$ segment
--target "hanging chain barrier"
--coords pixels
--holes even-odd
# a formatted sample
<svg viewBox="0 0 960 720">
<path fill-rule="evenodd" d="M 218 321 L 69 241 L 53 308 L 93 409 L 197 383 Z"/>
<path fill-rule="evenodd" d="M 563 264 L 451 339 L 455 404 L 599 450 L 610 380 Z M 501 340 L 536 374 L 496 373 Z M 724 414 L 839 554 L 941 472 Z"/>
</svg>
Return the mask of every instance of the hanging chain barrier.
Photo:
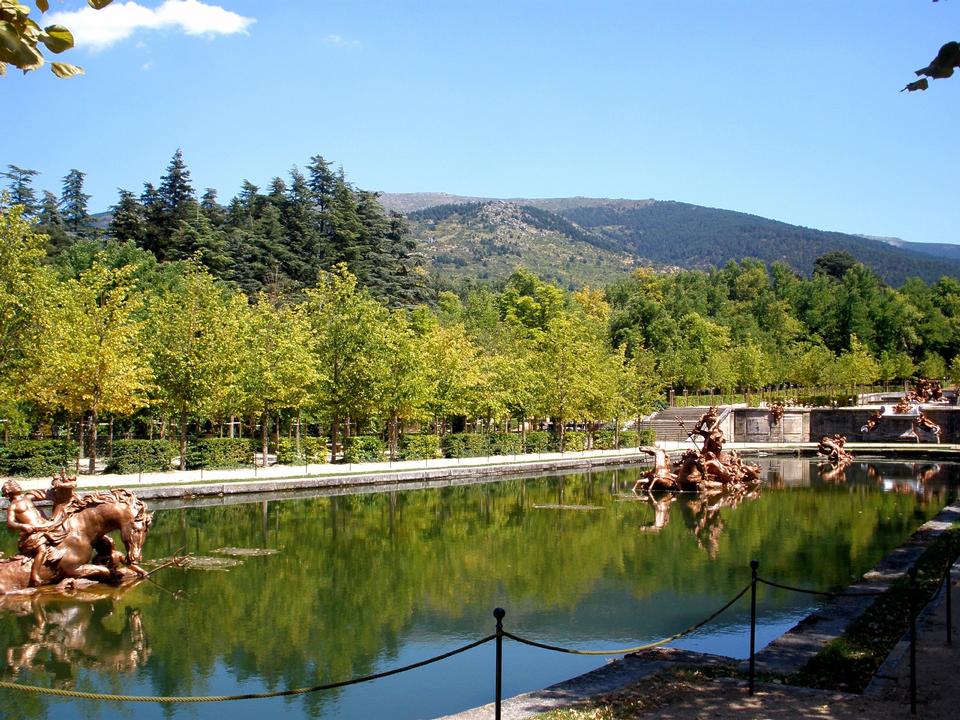
<svg viewBox="0 0 960 720">
<path fill-rule="evenodd" d="M 583 650 L 556 646 L 527 639 L 505 631 L 504 636 L 522 644 L 551 651 L 579 655 L 592 655 L 596 656 L 613 655 L 625 655 L 639 652 L 662 646 L 691 634 L 711 622 L 742 598 L 751 587 L 749 583 L 729 601 L 709 616 L 684 630 L 665 638 L 639 646 L 614 650 Z"/>
<path fill-rule="evenodd" d="M 586 650 L 557 646 L 518 636 L 503 629 L 503 620 L 507 612 L 501 608 L 495 608 L 496 629 L 494 633 L 455 649 L 427 659 L 389 670 L 341 681 L 299 688 L 266 692 L 200 696 L 169 696 L 125 695 L 45 687 L 0 680 L 0 689 L 66 698 L 124 702 L 182 703 L 201 703 L 288 697 L 335 689 L 396 675 L 433 664 L 495 641 L 495 719 L 500 720 L 502 702 L 503 638 L 511 639 L 521 644 L 549 651 L 585 656 L 610 656 L 636 653 L 662 646 L 692 634 L 717 618 L 750 592 L 749 692 L 753 695 L 755 675 L 755 645 L 757 614 L 756 592 L 758 584 L 798 593 L 835 598 L 876 597 L 887 593 L 910 592 L 911 608 L 910 656 L 911 668 L 911 712 L 916 713 L 916 599 L 917 587 L 915 566 L 909 569 L 910 585 L 904 588 L 891 587 L 884 591 L 865 591 L 852 593 L 815 591 L 779 583 L 760 577 L 758 573 L 759 562 L 754 560 L 750 563 L 751 581 L 727 602 L 704 619 L 677 633 L 656 641 L 637 646 L 612 650 Z M 947 612 L 948 644 L 952 628 L 952 607 L 949 601 L 950 592 L 951 552 L 948 546 L 948 557 L 943 574 L 938 584 L 947 594 Z"/>
</svg>

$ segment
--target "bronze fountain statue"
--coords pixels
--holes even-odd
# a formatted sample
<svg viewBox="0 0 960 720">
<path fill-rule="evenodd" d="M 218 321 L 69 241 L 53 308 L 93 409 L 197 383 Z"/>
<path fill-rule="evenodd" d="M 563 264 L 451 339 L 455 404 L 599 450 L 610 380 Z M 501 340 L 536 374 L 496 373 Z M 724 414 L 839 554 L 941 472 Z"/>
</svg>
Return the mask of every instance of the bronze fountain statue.
<svg viewBox="0 0 960 720">
<path fill-rule="evenodd" d="M 635 492 L 640 489 L 650 492 L 657 489 L 676 491 L 739 491 L 760 481 L 760 469 L 758 465 L 745 463 L 734 450 L 726 452 L 722 449 L 726 438 L 720 426 L 720 417 L 716 407 L 711 407 L 699 419 L 687 436 L 692 440 L 698 436 L 702 439 L 702 446 L 687 450 L 680 460 L 671 465 L 668 455 L 661 447 L 641 447 L 640 451 L 655 457 L 655 465 L 651 470 L 642 475 L 633 488 Z"/>
<path fill-rule="evenodd" d="M 15 480 L 7 480 L 2 487 L 2 495 L 9 500 L 7 526 L 20 534 L 17 556 L 0 561 L 0 594 L 28 591 L 32 588 L 83 579 L 117 584 L 148 575 L 140 565 L 143 545 L 153 519 L 145 504 L 132 493 L 123 488 L 77 496 L 74 492 L 76 481 L 62 472 L 55 476 L 49 489 L 24 492 Z M 119 531 L 126 550 L 125 556 L 118 553 L 108 533 Z M 46 518 L 34 502 L 45 499 L 52 500 L 53 506 L 50 517 Z"/>
</svg>

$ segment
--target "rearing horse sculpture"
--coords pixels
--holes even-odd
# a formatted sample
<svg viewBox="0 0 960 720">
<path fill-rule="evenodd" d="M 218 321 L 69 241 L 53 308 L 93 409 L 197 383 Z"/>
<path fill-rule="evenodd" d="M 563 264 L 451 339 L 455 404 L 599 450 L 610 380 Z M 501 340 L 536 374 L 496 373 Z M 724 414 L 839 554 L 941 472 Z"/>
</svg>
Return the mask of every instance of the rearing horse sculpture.
<svg viewBox="0 0 960 720">
<path fill-rule="evenodd" d="M 95 493 L 72 499 L 62 523 L 63 539 L 49 549 L 47 556 L 38 573 L 41 585 L 52 585 L 69 578 L 84 578 L 103 581 L 118 581 L 131 572 L 142 576 L 147 574 L 140 566 L 143 545 L 153 518 L 142 501 L 127 490 L 115 489 L 108 491 Z M 0 594 L 27 589 L 30 585 L 31 558 L 19 555 L 0 563 Z M 117 567 L 116 563 L 98 564 L 92 562 L 95 554 L 104 544 L 104 539 L 113 531 L 119 531 L 126 550 L 125 563 L 127 568 Z"/>
</svg>

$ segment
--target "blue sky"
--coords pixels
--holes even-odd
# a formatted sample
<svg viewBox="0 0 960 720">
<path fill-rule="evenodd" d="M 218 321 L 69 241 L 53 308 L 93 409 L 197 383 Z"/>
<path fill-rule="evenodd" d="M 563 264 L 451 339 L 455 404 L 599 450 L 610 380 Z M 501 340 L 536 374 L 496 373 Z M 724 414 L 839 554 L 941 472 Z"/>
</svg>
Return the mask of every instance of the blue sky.
<svg viewBox="0 0 960 720">
<path fill-rule="evenodd" d="M 47 69 L 0 78 L 0 99 L 17 113 L 0 137 L 0 161 L 39 170 L 36 186 L 56 191 L 71 167 L 86 171 L 92 209 L 104 210 L 116 201 L 118 186 L 139 193 L 144 181 L 157 182 L 175 150 L 181 147 L 197 188 L 216 187 L 225 203 L 246 179 L 262 186 L 317 153 L 342 166 L 358 187 L 393 192 L 434 191 L 496 197 L 596 196 L 676 200 L 743 211 L 817 228 L 891 236 L 919 242 L 960 242 L 956 226 L 960 77 L 935 81 L 925 93 L 898 93 L 948 40 L 960 39 L 960 0 L 798 0 L 788 3 L 749 0 L 507 1 L 215 0 L 139 0 L 139 9 L 119 0 L 90 21 L 73 18 L 79 46 L 58 58 L 84 66 L 86 76 L 59 81 Z M 84 8 L 81 0 L 52 1 L 51 13 Z"/>
</svg>

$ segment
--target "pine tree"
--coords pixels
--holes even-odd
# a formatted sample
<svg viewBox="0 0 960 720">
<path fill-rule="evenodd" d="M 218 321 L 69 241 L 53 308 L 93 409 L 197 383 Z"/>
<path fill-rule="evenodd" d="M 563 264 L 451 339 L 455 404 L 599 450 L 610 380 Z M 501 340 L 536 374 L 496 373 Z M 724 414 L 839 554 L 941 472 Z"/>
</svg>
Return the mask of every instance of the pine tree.
<svg viewBox="0 0 960 720">
<path fill-rule="evenodd" d="M 91 234 L 90 218 L 88 212 L 88 202 L 90 195 L 83 192 L 84 179 L 86 174 L 76 169 L 72 169 L 63 179 L 61 206 L 64 219 L 67 229 L 77 237 L 83 237 Z"/>
<path fill-rule="evenodd" d="M 110 236 L 121 242 L 131 241 L 140 246 L 144 246 L 145 232 L 145 213 L 144 208 L 132 192 L 119 188 L 119 202 L 111 208 L 112 215 L 108 232 Z"/>
<path fill-rule="evenodd" d="M 331 250 L 331 261 L 335 264 L 344 263 L 363 285 L 367 279 L 364 274 L 356 271 L 361 269 L 363 227 L 355 194 L 341 171 L 336 180 L 333 195 L 326 212 L 329 224 L 329 239 Z"/>
<path fill-rule="evenodd" d="M 32 217 L 36 215 L 37 211 L 36 193 L 32 185 L 33 178 L 40 173 L 35 170 L 22 168 L 8 163 L 6 172 L 0 173 L 0 177 L 9 179 L 9 203 L 23 206 L 25 216 Z"/>
<path fill-rule="evenodd" d="M 219 204 L 217 191 L 213 188 L 206 188 L 204 193 L 201 198 L 200 207 L 213 227 L 220 229 L 225 222 L 227 215 L 223 207 Z"/>
<path fill-rule="evenodd" d="M 177 149 L 169 164 L 157 190 L 157 195 L 159 200 L 157 245 L 154 251 L 158 259 L 162 260 L 179 253 L 171 248 L 174 235 L 181 226 L 181 222 L 188 221 L 195 212 L 197 205 L 193 188 L 190 184 L 190 173 L 183 160 L 181 149 Z"/>
<path fill-rule="evenodd" d="M 58 255 L 71 244 L 71 240 L 66 230 L 64 219 L 60 211 L 60 201 L 51 191 L 43 190 L 43 199 L 40 205 L 38 216 L 39 222 L 37 230 L 48 237 L 47 246 L 47 256 L 53 257 Z"/>
<path fill-rule="evenodd" d="M 292 168 L 290 175 L 290 184 L 288 188 L 285 209 L 282 219 L 285 229 L 288 247 L 297 260 L 297 264 L 291 268 L 291 277 L 303 287 L 314 286 L 326 255 L 326 246 L 321 235 L 320 216 L 314 205 L 314 197 L 307 180 L 297 168 Z"/>
</svg>

